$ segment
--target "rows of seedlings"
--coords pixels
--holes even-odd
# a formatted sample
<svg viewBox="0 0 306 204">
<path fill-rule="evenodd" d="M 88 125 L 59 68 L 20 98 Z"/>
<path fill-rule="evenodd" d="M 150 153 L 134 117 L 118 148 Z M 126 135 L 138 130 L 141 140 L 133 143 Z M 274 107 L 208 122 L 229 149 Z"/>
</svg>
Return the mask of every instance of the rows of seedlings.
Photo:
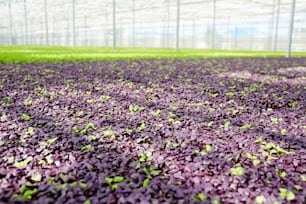
<svg viewBox="0 0 306 204">
<path fill-rule="evenodd" d="M 0 64 L 0 202 L 7 203 L 133 203 L 214 203 L 306 203 L 306 58 L 289 59 L 277 58 L 247 58 L 241 59 L 150 60 L 79 62 L 16 64 Z"/>
</svg>

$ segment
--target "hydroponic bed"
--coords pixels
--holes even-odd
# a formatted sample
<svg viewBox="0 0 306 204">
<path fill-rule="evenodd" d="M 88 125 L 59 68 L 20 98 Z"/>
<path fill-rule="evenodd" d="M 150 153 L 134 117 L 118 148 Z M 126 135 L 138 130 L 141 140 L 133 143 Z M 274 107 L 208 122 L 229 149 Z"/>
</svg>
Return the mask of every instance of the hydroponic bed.
<svg viewBox="0 0 306 204">
<path fill-rule="evenodd" d="M 42 63 L 22 64 L 0 64 L 0 201 L 4 203 L 196 203 L 306 203 L 306 58 L 289 59 L 279 58 L 249 58 L 245 59 L 147 60 L 85 62 Z"/>
</svg>

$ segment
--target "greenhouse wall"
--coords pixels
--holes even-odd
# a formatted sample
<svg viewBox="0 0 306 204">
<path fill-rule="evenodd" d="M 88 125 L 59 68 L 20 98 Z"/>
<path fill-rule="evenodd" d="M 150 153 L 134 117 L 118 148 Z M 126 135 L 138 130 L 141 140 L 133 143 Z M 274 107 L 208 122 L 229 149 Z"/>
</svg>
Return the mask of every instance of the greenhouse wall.
<svg viewBox="0 0 306 204">
<path fill-rule="evenodd" d="M 235 1 L 223 0 L 160 0 L 152 1 L 130 0 L 126 1 L 120 0 L 106 0 L 100 1 L 86 0 L 73 0 L 69 1 L 49 0 L 42 1 L 34 0 L 1 0 L 0 5 L 0 45 L 7 45 L 86 46 L 97 46 L 110 47 L 114 46 L 114 34 L 116 47 L 142 47 L 175 48 L 177 35 L 176 29 L 179 21 L 179 38 L 178 42 L 180 48 L 214 49 L 245 50 L 261 50 L 284 51 L 288 46 L 291 10 L 294 0 L 273 0 L 267 1 L 259 0 L 253 1 L 245 0 Z M 306 11 L 306 1 L 296 0 L 295 4 L 293 33 L 292 38 L 292 51 L 306 51 Z M 179 20 L 177 16 L 177 7 L 180 7 Z"/>
</svg>

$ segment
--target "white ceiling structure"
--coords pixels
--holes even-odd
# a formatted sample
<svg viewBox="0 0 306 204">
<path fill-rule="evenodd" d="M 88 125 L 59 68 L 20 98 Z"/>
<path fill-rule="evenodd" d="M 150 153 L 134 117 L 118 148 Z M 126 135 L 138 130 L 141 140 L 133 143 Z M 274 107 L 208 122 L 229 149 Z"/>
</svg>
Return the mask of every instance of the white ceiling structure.
<svg viewBox="0 0 306 204">
<path fill-rule="evenodd" d="M 223 49 L 272 50 L 286 50 L 288 45 L 291 22 L 291 14 L 293 2 L 295 2 L 294 23 L 292 41 L 292 48 L 297 51 L 306 51 L 306 0 L 153 0 L 71 0 L 67 1 L 59 0 L 0 0 L 0 44 L 32 44 L 78 46 L 148 47 L 178 47 L 176 39 L 178 39 L 179 47 L 194 48 Z M 178 16 L 178 4 L 179 6 L 179 19 Z"/>
</svg>

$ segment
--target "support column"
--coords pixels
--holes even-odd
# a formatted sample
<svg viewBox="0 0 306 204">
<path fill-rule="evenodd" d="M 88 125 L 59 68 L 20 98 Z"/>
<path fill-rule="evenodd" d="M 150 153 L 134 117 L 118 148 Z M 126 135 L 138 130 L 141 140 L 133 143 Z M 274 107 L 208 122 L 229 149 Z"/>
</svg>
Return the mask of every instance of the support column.
<svg viewBox="0 0 306 204">
<path fill-rule="evenodd" d="M 169 44 L 170 40 L 169 37 L 170 39 L 170 0 L 167 0 L 167 29 L 166 34 L 167 32 L 166 41 L 166 48 L 169 48 Z"/>
<path fill-rule="evenodd" d="M 73 25 L 73 47 L 77 46 L 76 45 L 76 32 L 75 17 L 75 2 L 76 4 L 75 0 L 73 0 L 72 3 L 72 9 L 73 17 L 72 15 Z"/>
<path fill-rule="evenodd" d="M 213 21 L 212 25 L 213 23 L 212 28 L 212 38 L 211 40 L 212 44 L 212 48 L 214 51 L 215 47 L 215 28 L 216 14 L 216 0 L 214 0 L 213 3 Z"/>
<path fill-rule="evenodd" d="M 273 39 L 273 51 L 276 52 L 277 50 L 278 34 L 279 20 L 280 4 L 280 0 L 276 0 L 274 7 L 274 22 Z"/>
<path fill-rule="evenodd" d="M 132 45 L 134 49 L 135 47 L 135 0 L 133 0 L 133 23 L 132 27 L 133 25 L 132 30 Z"/>
<path fill-rule="evenodd" d="M 109 46 L 109 38 L 110 30 L 108 22 L 109 22 L 108 7 L 109 6 L 106 6 L 105 13 L 105 25 L 103 25 L 105 29 L 104 30 L 104 46 L 107 47 Z"/>
<path fill-rule="evenodd" d="M 25 45 L 28 45 L 28 22 L 27 13 L 27 9 L 26 0 L 24 0 L 24 13 L 25 27 Z"/>
<path fill-rule="evenodd" d="M 294 21 L 295 7 L 296 0 L 292 0 L 291 9 L 291 14 L 289 28 L 288 40 L 287 51 L 286 56 L 287 58 L 291 56 L 292 39 L 294 25 Z"/>
<path fill-rule="evenodd" d="M 180 50 L 179 49 L 179 42 L 180 38 L 179 40 L 180 34 L 179 36 L 180 24 L 180 0 L 177 0 L 177 17 L 176 21 L 177 19 L 176 26 L 176 51 Z"/>
<path fill-rule="evenodd" d="M 13 45 L 14 44 L 13 33 L 13 24 L 12 19 L 11 6 L 11 2 L 10 0 L 8 4 L 9 10 L 9 29 L 10 41 L 10 45 Z"/>
<path fill-rule="evenodd" d="M 116 49 L 116 2 L 117 1 L 113 0 L 113 49 Z"/>
<path fill-rule="evenodd" d="M 45 14 L 45 33 L 46 37 L 45 35 L 46 39 L 46 46 L 49 46 L 49 38 L 48 23 L 48 15 L 47 4 L 47 0 L 44 0 Z"/>
</svg>

